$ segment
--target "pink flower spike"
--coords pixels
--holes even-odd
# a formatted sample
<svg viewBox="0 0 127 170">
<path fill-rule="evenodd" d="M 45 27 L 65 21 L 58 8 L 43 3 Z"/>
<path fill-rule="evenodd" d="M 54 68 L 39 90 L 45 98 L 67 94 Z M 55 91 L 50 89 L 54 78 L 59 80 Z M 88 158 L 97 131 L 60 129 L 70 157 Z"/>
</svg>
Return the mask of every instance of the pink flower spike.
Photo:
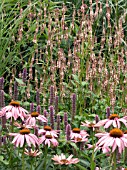
<svg viewBox="0 0 127 170">
<path fill-rule="evenodd" d="M 25 128 L 21 130 L 20 129 L 19 133 L 9 133 L 10 136 L 14 136 L 14 138 L 12 142 L 13 143 L 14 143 L 16 147 L 21 146 L 19 147 L 24 147 L 22 146 L 26 143 L 25 142 L 29 145 L 27 146 L 31 146 L 32 143 L 34 146 L 35 146 L 39 144 L 38 142 L 38 138 L 33 134 L 31 134 L 29 129 Z"/>
<path fill-rule="evenodd" d="M 62 165 L 65 164 L 63 165 L 75 164 L 79 162 L 78 158 L 73 158 L 72 159 L 73 155 L 70 155 L 67 159 L 66 157 L 63 153 L 60 155 L 53 155 L 55 156 L 51 159 L 55 161 L 55 164 L 59 164 Z"/>
</svg>

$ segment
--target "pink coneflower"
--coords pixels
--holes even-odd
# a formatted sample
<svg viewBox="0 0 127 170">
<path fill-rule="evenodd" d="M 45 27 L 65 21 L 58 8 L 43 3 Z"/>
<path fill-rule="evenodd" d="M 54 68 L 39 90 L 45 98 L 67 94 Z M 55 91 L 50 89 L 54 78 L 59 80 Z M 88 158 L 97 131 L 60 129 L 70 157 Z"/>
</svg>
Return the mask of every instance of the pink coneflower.
<svg viewBox="0 0 127 170">
<path fill-rule="evenodd" d="M 51 135 L 56 138 L 58 137 L 57 132 L 58 134 L 59 130 L 53 130 L 50 126 L 46 125 L 45 127 L 44 125 L 44 129 L 40 129 L 38 132 L 39 135 Z"/>
<path fill-rule="evenodd" d="M 104 128 L 107 128 L 111 126 L 112 125 L 114 126 L 112 127 L 119 128 L 120 128 L 120 122 L 122 122 L 127 128 L 127 123 L 126 122 L 127 118 L 125 117 L 121 118 L 116 114 L 111 114 L 108 119 L 105 119 L 100 121 L 95 125 L 98 126 L 103 126 L 104 124 Z"/>
<path fill-rule="evenodd" d="M 37 150 L 31 150 L 33 149 L 27 150 L 25 147 L 25 152 L 24 153 L 29 156 L 31 157 L 35 157 L 40 155 L 42 152 L 40 152 Z"/>
<path fill-rule="evenodd" d="M 99 125 L 98 125 L 94 122 L 84 121 L 86 122 L 80 122 L 83 124 L 80 126 L 84 126 L 89 128 L 93 130 L 94 132 L 95 128 L 99 128 L 101 126 Z"/>
<path fill-rule="evenodd" d="M 70 135 L 71 137 L 71 139 L 79 137 L 80 139 L 80 137 L 84 137 L 89 136 L 87 132 L 85 130 L 81 130 L 78 128 L 73 128 Z"/>
<path fill-rule="evenodd" d="M 81 142 L 86 142 L 88 139 L 85 137 L 89 136 L 87 132 L 85 130 L 81 130 L 78 128 L 73 128 L 73 130 L 72 130 L 70 135 L 71 139 L 71 141 L 76 142 L 74 143 Z"/>
<path fill-rule="evenodd" d="M 51 159 L 55 161 L 55 165 L 56 164 L 64 165 L 75 164 L 79 162 L 78 158 L 73 158 L 72 159 L 73 155 L 70 155 L 67 159 L 66 156 L 63 154 L 59 155 L 53 155 L 55 156 Z"/>
<path fill-rule="evenodd" d="M 26 113 L 28 113 L 28 111 L 21 107 L 20 108 L 20 103 L 16 101 L 11 101 L 9 105 L 4 107 L 3 109 L 2 107 L 1 113 L 4 113 L 2 115 L 4 116 L 5 114 L 7 119 L 8 119 L 13 117 L 15 121 L 16 120 L 17 120 L 18 117 L 20 117 L 23 121 L 26 116 Z"/>
<path fill-rule="evenodd" d="M 80 142 L 84 142 L 88 141 L 88 137 L 87 139 L 86 136 L 82 136 L 80 137 L 76 137 L 72 139 L 71 140 L 71 141 L 76 143 Z"/>
<path fill-rule="evenodd" d="M 57 145 L 58 147 L 58 142 L 52 135 L 48 134 L 47 135 L 43 135 L 43 136 L 39 138 L 39 144 L 43 144 L 42 143 L 45 145 L 48 145 L 49 148 L 51 144 L 56 147 Z"/>
<path fill-rule="evenodd" d="M 103 154 L 104 153 L 108 153 L 112 150 L 108 147 L 97 147 L 93 145 L 89 144 L 87 144 L 88 148 L 88 149 L 95 148 L 95 147 L 97 148 L 93 150 L 96 151 L 98 148 L 99 150 L 102 149 Z"/>
<path fill-rule="evenodd" d="M 29 114 L 26 120 L 26 124 L 28 124 L 32 126 L 35 126 L 36 124 L 36 120 L 42 121 L 43 122 L 47 122 L 47 118 L 45 116 L 41 115 L 37 112 L 31 112 L 33 113 Z"/>
<path fill-rule="evenodd" d="M 15 122 L 14 121 L 14 125 L 21 130 L 25 128 L 32 129 L 33 127 L 24 123 L 24 122 L 20 124 L 21 123 Z"/>
<path fill-rule="evenodd" d="M 14 136 L 14 138 L 12 142 L 13 143 L 14 143 L 16 147 L 20 146 L 21 148 L 25 143 L 25 142 L 29 145 L 27 146 L 31 146 L 32 143 L 35 147 L 37 143 L 38 146 L 38 139 L 36 135 L 30 133 L 30 130 L 27 128 L 23 128 L 23 129 L 18 132 L 20 133 L 9 133 L 10 136 Z"/>
<path fill-rule="evenodd" d="M 120 155 L 126 146 L 127 148 L 127 134 L 125 134 L 122 132 L 123 131 L 117 128 L 115 128 L 111 130 L 110 131 L 109 133 L 105 132 L 106 133 L 99 133 L 94 135 L 100 138 L 96 145 L 96 146 L 95 150 L 96 149 L 99 147 L 112 147 L 112 152 L 114 152 L 118 146 L 118 148 Z"/>
</svg>

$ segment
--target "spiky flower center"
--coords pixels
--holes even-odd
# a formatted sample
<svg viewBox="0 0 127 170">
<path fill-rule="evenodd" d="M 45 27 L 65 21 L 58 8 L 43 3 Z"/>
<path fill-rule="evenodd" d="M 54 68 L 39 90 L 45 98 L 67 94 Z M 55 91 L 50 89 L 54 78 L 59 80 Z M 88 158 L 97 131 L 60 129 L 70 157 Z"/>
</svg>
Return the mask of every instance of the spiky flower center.
<svg viewBox="0 0 127 170">
<path fill-rule="evenodd" d="M 89 123 L 89 127 L 92 127 L 96 124 L 93 123 Z"/>
<path fill-rule="evenodd" d="M 126 131 L 125 129 L 124 134 L 127 134 L 127 130 Z"/>
<path fill-rule="evenodd" d="M 109 117 L 110 120 L 112 120 L 116 118 L 120 119 L 118 118 L 121 118 L 116 114 L 111 114 Z"/>
<path fill-rule="evenodd" d="M 123 136 L 123 134 L 122 130 L 118 129 L 119 128 L 115 128 L 111 130 L 110 131 L 110 136 L 112 137 L 116 137 L 114 138 L 118 137 L 119 138 Z"/>
<path fill-rule="evenodd" d="M 82 141 L 82 138 L 78 137 L 76 139 L 77 143 L 78 142 Z"/>
<path fill-rule="evenodd" d="M 52 139 L 52 135 L 46 135 L 47 140 L 48 139 Z"/>
<path fill-rule="evenodd" d="M 53 130 L 52 129 L 51 127 L 46 125 L 45 127 L 44 125 L 44 130 L 49 131 Z"/>
<path fill-rule="evenodd" d="M 67 159 L 62 159 L 59 161 L 65 164 L 69 162 Z"/>
<path fill-rule="evenodd" d="M 31 133 L 30 132 L 30 130 L 26 128 L 23 129 L 19 131 L 21 135 L 22 134 L 23 135 Z"/>
<path fill-rule="evenodd" d="M 38 117 L 39 115 L 39 113 L 37 112 L 32 112 L 31 115 L 33 117 Z"/>
<path fill-rule="evenodd" d="M 73 130 L 73 133 L 80 133 L 80 129 L 78 128 L 73 128 L 72 132 Z"/>
<path fill-rule="evenodd" d="M 13 101 L 13 100 L 8 104 L 14 106 L 15 107 L 19 107 L 20 105 L 20 103 L 16 101 Z"/>
</svg>

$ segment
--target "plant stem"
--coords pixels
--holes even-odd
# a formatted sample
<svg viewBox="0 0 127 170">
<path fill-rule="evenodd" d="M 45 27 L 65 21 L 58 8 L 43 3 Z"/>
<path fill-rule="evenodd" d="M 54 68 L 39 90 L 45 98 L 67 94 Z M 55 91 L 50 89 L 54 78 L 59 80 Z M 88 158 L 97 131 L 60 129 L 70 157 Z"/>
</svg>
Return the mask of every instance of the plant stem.
<svg viewBox="0 0 127 170">
<path fill-rule="evenodd" d="M 48 147 L 49 146 L 45 146 L 44 151 L 44 162 L 43 166 L 44 170 L 46 170 L 47 157 Z"/>
<path fill-rule="evenodd" d="M 23 147 L 22 158 L 22 170 L 25 170 L 25 164 L 24 155 L 25 147 L 25 143 Z"/>
<path fill-rule="evenodd" d="M 116 170 L 116 153 L 118 152 L 114 151 L 113 153 L 112 162 L 112 170 Z"/>
</svg>

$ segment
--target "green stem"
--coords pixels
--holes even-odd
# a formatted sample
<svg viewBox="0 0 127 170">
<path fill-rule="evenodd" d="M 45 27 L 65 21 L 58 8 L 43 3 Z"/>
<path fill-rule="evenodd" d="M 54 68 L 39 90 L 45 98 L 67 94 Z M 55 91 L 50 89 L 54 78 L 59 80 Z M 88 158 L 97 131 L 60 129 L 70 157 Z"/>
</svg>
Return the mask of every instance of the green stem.
<svg viewBox="0 0 127 170">
<path fill-rule="evenodd" d="M 11 133 L 13 133 L 14 129 L 14 118 L 12 116 L 12 124 L 11 129 Z"/>
<path fill-rule="evenodd" d="M 25 147 L 25 143 L 23 147 L 22 158 L 22 170 L 25 170 L 25 162 L 24 157 L 25 153 L 24 155 Z"/>
<path fill-rule="evenodd" d="M 48 146 L 45 146 L 44 150 L 44 154 L 45 158 L 44 156 L 44 162 L 43 166 L 44 170 L 46 170 L 47 157 L 48 150 Z"/>
<path fill-rule="evenodd" d="M 118 152 L 114 151 L 113 153 L 112 162 L 112 170 L 116 170 L 116 153 Z"/>
<path fill-rule="evenodd" d="M 94 161 L 94 134 L 93 129 L 90 129 L 90 135 L 92 139 L 92 144 L 93 148 L 91 160 L 91 170 L 94 170 L 96 165 Z"/>
</svg>

